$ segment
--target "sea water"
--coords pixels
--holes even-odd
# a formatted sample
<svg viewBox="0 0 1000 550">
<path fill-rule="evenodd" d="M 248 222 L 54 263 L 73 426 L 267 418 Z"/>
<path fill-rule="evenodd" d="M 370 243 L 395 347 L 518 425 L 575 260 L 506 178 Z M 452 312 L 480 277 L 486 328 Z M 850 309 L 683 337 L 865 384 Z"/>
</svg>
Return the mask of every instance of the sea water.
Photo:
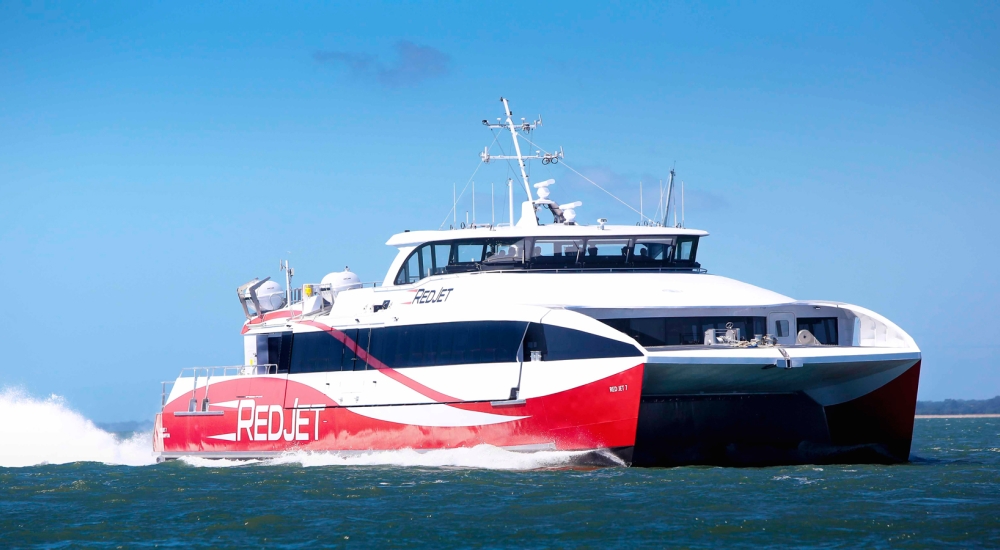
<svg viewBox="0 0 1000 550">
<path fill-rule="evenodd" d="M 690 467 L 662 469 L 622 468 L 573 469 L 565 467 L 574 454 L 563 452 L 521 454 L 490 447 L 420 453 L 409 450 L 349 456 L 299 452 L 271 460 L 244 462 L 193 459 L 154 464 L 149 434 L 112 434 L 101 430 L 56 397 L 40 399 L 9 390 L 0 393 L 0 419 L 31 418 L 31 424 L 7 420 L 0 428 L 0 547 L 273 547 L 277 548 L 442 546 L 460 547 L 865 546 L 1000 546 L 1000 419 L 916 419 L 911 463 L 900 465 L 855 465 L 742 468 Z"/>
</svg>

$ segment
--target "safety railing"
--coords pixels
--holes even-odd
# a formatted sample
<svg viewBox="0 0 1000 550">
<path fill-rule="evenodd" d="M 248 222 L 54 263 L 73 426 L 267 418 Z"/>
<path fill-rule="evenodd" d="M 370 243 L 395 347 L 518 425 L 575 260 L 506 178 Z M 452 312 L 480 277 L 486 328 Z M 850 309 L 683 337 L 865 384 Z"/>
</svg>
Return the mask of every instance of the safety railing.
<svg viewBox="0 0 1000 550">
<path fill-rule="evenodd" d="M 193 378 L 191 396 L 188 409 L 190 413 L 203 412 L 208 412 L 210 382 L 212 378 L 230 376 L 251 376 L 273 374 L 277 374 L 278 365 L 274 364 L 220 366 L 212 367 L 190 367 L 182 368 L 177 380 L 161 382 L 161 409 L 165 407 L 166 401 L 177 381 L 181 379 Z M 200 407 L 196 396 L 199 378 L 205 378 L 205 391 Z"/>
</svg>

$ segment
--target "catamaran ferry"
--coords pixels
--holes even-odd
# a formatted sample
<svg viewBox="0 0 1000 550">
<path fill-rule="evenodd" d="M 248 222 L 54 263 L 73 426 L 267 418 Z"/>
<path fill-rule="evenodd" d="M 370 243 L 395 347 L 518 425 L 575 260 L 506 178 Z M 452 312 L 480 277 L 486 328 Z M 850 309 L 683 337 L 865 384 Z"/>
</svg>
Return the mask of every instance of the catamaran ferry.
<svg viewBox="0 0 1000 550">
<path fill-rule="evenodd" d="M 510 156 L 481 152 L 482 161 L 516 161 L 527 197 L 514 220 L 514 185 L 508 181 L 509 223 L 463 224 L 446 230 L 401 232 L 387 241 L 399 251 L 381 284 L 366 285 L 350 270 L 331 273 L 317 283 L 292 287 L 292 269 L 284 263 L 285 287 L 267 278 L 242 285 L 236 291 L 246 318 L 242 331 L 243 366 L 187 368 L 163 389 L 162 410 L 155 418 L 154 449 L 160 460 L 189 456 L 213 458 L 262 458 L 296 450 L 346 453 L 401 449 L 429 450 L 490 445 L 517 451 L 577 450 L 582 460 L 612 459 L 637 466 L 693 464 L 743 465 L 906 461 L 909 456 L 921 356 L 913 339 L 888 319 L 861 307 L 832 301 L 802 301 L 705 271 L 696 257 L 705 232 L 667 223 L 676 211 L 672 170 L 661 218 L 638 226 L 577 223 L 578 201 L 562 205 L 550 199 L 552 180 L 530 183 L 527 162 L 559 163 L 563 151 L 522 154 L 521 147 L 541 121 L 514 123 L 507 100 L 502 99 L 505 117 L 484 125 L 512 137 L 514 148 Z"/>
</svg>

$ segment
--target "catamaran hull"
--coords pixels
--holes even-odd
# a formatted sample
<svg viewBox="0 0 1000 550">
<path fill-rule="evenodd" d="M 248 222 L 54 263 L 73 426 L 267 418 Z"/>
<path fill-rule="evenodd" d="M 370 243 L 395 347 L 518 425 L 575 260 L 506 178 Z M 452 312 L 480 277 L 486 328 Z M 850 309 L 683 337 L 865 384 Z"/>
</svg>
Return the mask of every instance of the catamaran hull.
<svg viewBox="0 0 1000 550">
<path fill-rule="evenodd" d="M 284 376 L 261 376 L 221 381 L 210 384 L 211 402 L 207 411 L 190 412 L 192 395 L 198 410 L 206 392 L 202 387 L 171 400 L 157 417 L 153 446 L 160 460 L 190 456 L 245 459 L 264 458 L 297 451 L 332 452 L 350 454 L 403 449 L 422 451 L 471 447 L 484 444 L 516 451 L 579 451 L 566 459 L 575 464 L 630 463 L 636 435 L 643 366 L 639 364 L 574 388 L 520 400 L 351 406 L 336 402 L 327 392 Z"/>
<path fill-rule="evenodd" d="M 648 365 L 633 456 L 634 466 L 718 465 L 731 466 L 843 463 L 897 463 L 909 460 L 920 367 L 920 359 L 897 359 L 867 361 L 857 366 L 875 373 L 850 379 L 851 365 L 826 364 L 827 374 L 810 368 L 760 370 L 759 366 L 741 369 L 747 378 L 756 376 L 756 384 L 742 378 L 740 373 L 730 376 L 730 384 L 744 389 L 738 392 L 719 379 L 701 384 L 706 392 L 689 391 L 699 371 L 712 370 L 704 365 Z M 843 378 L 831 380 L 830 372 L 839 370 Z"/>
</svg>

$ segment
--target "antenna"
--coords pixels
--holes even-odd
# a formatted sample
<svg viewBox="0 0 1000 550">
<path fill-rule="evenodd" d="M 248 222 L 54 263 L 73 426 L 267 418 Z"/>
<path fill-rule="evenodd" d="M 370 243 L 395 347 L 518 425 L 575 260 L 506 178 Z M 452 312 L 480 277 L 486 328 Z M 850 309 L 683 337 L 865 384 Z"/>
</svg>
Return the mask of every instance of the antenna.
<svg viewBox="0 0 1000 550">
<path fill-rule="evenodd" d="M 642 187 L 642 183 L 641 179 L 639 183 L 640 197 L 640 207 L 639 211 L 640 215 L 640 222 L 641 224 L 644 218 L 643 213 L 643 196 Z"/>
<path fill-rule="evenodd" d="M 294 275 L 294 268 L 289 267 L 288 260 L 279 260 L 279 269 L 285 273 L 286 283 L 286 296 L 285 300 L 286 304 L 290 309 L 291 306 L 291 280 Z"/>
<path fill-rule="evenodd" d="M 684 183 L 682 180 L 681 185 L 681 226 L 683 229 L 684 225 Z"/>
<path fill-rule="evenodd" d="M 476 221 L 475 197 L 475 183 L 473 179 L 472 184 L 472 225 L 475 225 Z"/>
<path fill-rule="evenodd" d="M 513 207 L 514 203 L 513 198 L 513 188 L 512 179 L 508 178 L 507 187 L 508 187 L 509 207 L 509 223 L 510 227 L 514 227 L 514 216 Z"/>
<path fill-rule="evenodd" d="M 533 122 L 526 122 L 523 118 L 520 124 L 515 125 L 512 119 L 513 114 L 506 98 L 501 97 L 500 99 L 504 106 L 504 111 L 506 118 L 504 123 L 500 118 L 496 124 L 492 124 L 486 119 L 482 120 L 482 124 L 492 129 L 508 129 L 511 134 L 515 149 L 516 155 L 512 156 L 506 155 L 490 155 L 487 147 L 480 155 L 482 162 L 487 163 L 494 159 L 501 160 L 517 160 L 528 200 L 534 200 L 530 187 L 525 161 L 532 159 L 540 159 L 544 164 L 557 163 L 563 156 L 562 149 L 555 153 L 547 153 L 543 154 L 539 151 L 534 155 L 526 156 L 521 153 L 518 130 L 528 133 L 543 124 L 540 116 Z"/>
<path fill-rule="evenodd" d="M 663 183 L 661 178 L 659 181 L 659 193 L 657 210 L 656 214 L 656 218 L 660 220 L 660 215 L 662 211 L 663 203 Z"/>
<path fill-rule="evenodd" d="M 456 183 L 453 183 L 453 227 L 457 227 L 457 210 Z"/>
<path fill-rule="evenodd" d="M 491 226 L 495 226 L 495 191 L 494 184 L 495 183 L 491 182 Z"/>
<path fill-rule="evenodd" d="M 669 173 L 669 176 L 667 188 L 666 207 L 663 214 L 662 225 L 667 226 L 669 219 L 670 205 L 672 200 L 673 182 L 675 175 L 675 170 L 672 168 Z M 675 221 L 674 225 L 676 226 L 676 210 L 675 213 Z"/>
</svg>

